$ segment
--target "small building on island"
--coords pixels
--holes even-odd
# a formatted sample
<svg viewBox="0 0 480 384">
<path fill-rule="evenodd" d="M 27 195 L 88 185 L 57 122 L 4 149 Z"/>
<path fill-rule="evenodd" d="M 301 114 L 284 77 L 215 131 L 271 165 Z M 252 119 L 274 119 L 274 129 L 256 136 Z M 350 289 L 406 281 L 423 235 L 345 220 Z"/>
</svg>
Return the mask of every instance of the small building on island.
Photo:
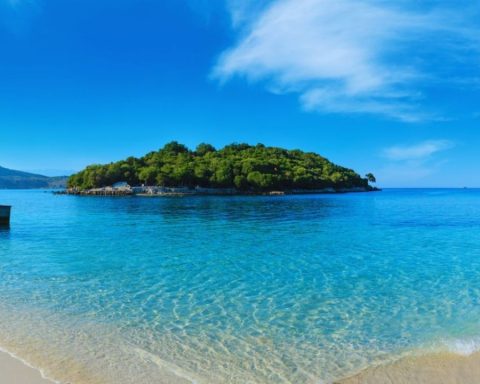
<svg viewBox="0 0 480 384">
<path fill-rule="evenodd" d="M 123 181 L 119 182 L 117 182 L 112 185 L 112 188 L 117 189 L 129 189 L 131 188 L 129 184 L 127 182 Z"/>
</svg>

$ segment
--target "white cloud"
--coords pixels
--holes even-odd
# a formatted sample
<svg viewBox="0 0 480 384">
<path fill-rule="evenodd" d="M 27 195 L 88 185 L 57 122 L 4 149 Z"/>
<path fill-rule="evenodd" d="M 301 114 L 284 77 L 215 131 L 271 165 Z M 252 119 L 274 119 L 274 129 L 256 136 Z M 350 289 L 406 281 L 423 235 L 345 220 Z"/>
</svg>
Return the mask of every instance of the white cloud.
<svg viewBox="0 0 480 384">
<path fill-rule="evenodd" d="M 261 12 L 268 4 L 271 0 L 227 0 L 227 5 L 229 9 L 233 25 L 237 27 L 249 22 L 252 14 L 256 14 Z"/>
<path fill-rule="evenodd" d="M 418 185 L 431 186 L 435 185 L 435 181 L 429 177 L 437 174 L 443 170 L 450 160 L 442 153 L 455 146 L 455 143 L 449 140 L 428 140 L 410 145 L 397 145 L 385 149 L 380 153 L 385 160 L 380 168 L 376 173 L 377 179 L 381 181 L 384 185 L 395 186 L 393 187 Z"/>
<path fill-rule="evenodd" d="M 423 120 L 427 115 L 419 109 L 418 105 L 423 96 L 419 84 L 429 79 L 433 74 L 423 71 L 420 64 L 427 55 L 439 56 L 454 52 L 461 57 L 463 49 L 472 48 L 479 42 L 477 30 L 468 27 L 463 17 L 445 10 L 420 11 L 418 7 L 406 6 L 409 2 L 388 2 L 373 0 L 275 0 L 260 11 L 248 12 L 249 6 L 239 6 L 237 0 L 230 0 L 234 25 L 242 36 L 237 44 L 223 53 L 213 71 L 213 76 L 223 82 L 235 76 L 241 76 L 252 82 L 264 81 L 269 90 L 278 93 L 298 93 L 305 109 L 336 113 L 370 113 L 382 115 L 405 121 Z"/>
<path fill-rule="evenodd" d="M 429 140 L 414 145 L 406 146 L 395 146 L 385 149 L 383 152 L 384 157 L 390 160 L 397 161 L 424 160 L 430 157 L 434 154 L 451 148 L 454 146 L 454 143 L 448 140 Z"/>
</svg>

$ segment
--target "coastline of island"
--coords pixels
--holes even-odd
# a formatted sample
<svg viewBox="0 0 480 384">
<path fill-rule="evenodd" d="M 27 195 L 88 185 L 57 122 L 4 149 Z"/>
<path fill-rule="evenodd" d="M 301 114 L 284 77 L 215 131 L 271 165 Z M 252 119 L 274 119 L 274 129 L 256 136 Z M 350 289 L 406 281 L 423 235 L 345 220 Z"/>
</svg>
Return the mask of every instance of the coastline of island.
<svg viewBox="0 0 480 384">
<path fill-rule="evenodd" d="M 372 192 L 380 191 L 382 189 L 370 186 L 366 187 L 338 188 L 309 189 L 276 190 L 266 191 L 244 190 L 239 190 L 232 188 L 207 188 L 197 187 L 193 188 L 183 187 L 142 186 L 124 186 L 120 187 L 109 186 L 104 187 L 81 190 L 83 189 L 70 188 L 63 190 L 54 192 L 55 194 L 64 195 L 91 196 L 127 196 L 150 197 L 213 196 L 278 196 L 291 195 L 314 194 L 328 194 L 349 193 Z"/>
</svg>

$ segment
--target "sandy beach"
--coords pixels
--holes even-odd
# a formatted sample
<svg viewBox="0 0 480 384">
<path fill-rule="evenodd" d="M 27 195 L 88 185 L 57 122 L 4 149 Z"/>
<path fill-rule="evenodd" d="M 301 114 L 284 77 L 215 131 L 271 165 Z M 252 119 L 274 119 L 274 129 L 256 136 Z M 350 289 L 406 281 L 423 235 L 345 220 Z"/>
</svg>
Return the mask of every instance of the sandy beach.
<svg viewBox="0 0 480 384">
<path fill-rule="evenodd" d="M 337 381 L 333 384 L 478 384 L 480 377 L 480 352 L 468 356 L 464 356 L 451 353 L 441 353 L 422 356 L 404 358 L 390 364 L 367 368 L 363 371 L 351 377 Z M 53 382 L 42 377 L 40 372 L 7 353 L 0 351 L 0 384 L 52 384 Z"/>
<path fill-rule="evenodd" d="M 440 353 L 416 357 L 410 357 L 399 360 L 393 363 L 381 366 L 369 368 L 352 377 L 337 382 L 334 384 L 478 384 L 480 381 L 480 353 L 475 353 L 468 356 L 464 356 L 451 353 Z"/>
<path fill-rule="evenodd" d="M 22 361 L 15 358 L 4 352 L 0 351 L 0 384 L 52 384 L 53 382 L 43 378 L 42 377 L 39 371 L 26 365 Z"/>
</svg>

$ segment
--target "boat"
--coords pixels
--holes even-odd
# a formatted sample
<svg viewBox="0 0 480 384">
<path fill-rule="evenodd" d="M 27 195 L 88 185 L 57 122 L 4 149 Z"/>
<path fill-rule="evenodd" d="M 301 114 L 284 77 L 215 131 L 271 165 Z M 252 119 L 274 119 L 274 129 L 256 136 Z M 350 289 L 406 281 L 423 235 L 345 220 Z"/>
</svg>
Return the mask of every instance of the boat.
<svg viewBox="0 0 480 384">
<path fill-rule="evenodd" d="M 4 226 L 8 226 L 10 224 L 10 220 L 11 206 L 5 205 L 0 205 L 0 225 Z"/>
</svg>

